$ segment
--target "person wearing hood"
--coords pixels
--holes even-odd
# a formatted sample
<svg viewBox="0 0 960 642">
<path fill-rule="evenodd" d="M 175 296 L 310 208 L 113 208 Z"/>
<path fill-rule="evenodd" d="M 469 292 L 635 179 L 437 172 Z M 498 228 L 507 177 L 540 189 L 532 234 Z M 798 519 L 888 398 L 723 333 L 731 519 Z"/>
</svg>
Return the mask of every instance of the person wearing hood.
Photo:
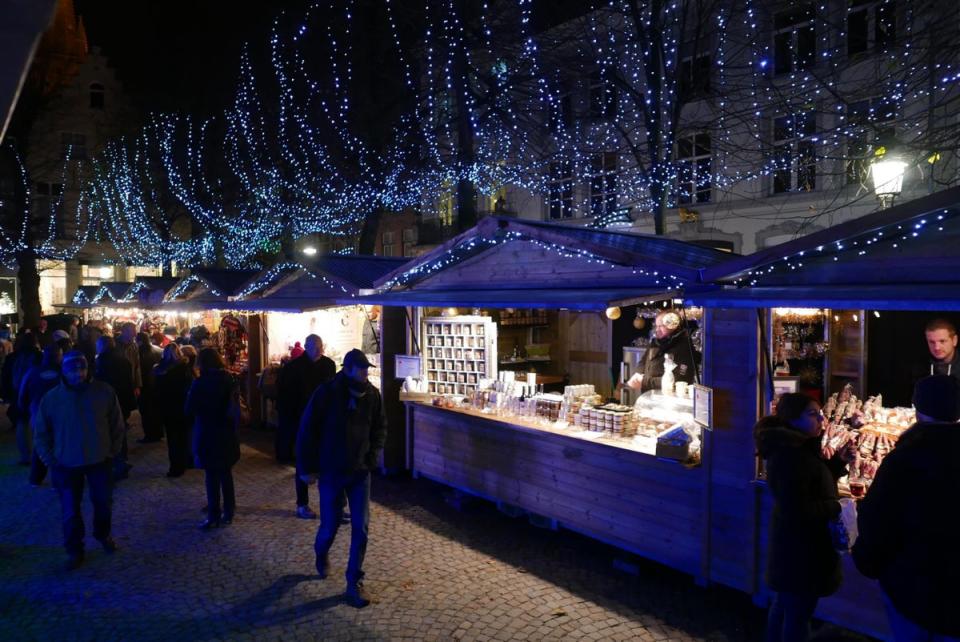
<svg viewBox="0 0 960 642">
<path fill-rule="evenodd" d="M 58 343 L 50 343 L 44 349 L 40 364 L 28 371 L 21 385 L 18 398 L 18 405 L 24 414 L 24 419 L 29 423 L 32 417 L 37 413 L 41 401 L 45 394 L 60 384 L 61 373 L 60 369 L 63 353 Z M 47 474 L 47 469 L 34 447 L 33 451 L 29 481 L 32 486 L 41 486 Z"/>
<path fill-rule="evenodd" d="M 840 557 L 834 549 L 829 523 L 841 513 L 836 480 L 847 474 L 846 465 L 856 457 L 856 446 L 852 442 L 828 459 L 824 458 L 821 447 L 823 417 L 820 406 L 814 399 L 798 392 L 781 395 L 776 407 L 776 414 L 761 419 L 753 429 L 758 454 L 766 462 L 767 484 L 773 497 L 773 511 L 769 532 L 770 541 L 766 579 L 768 585 L 776 594 L 769 610 L 766 637 L 766 642 L 793 642 L 807 640 L 809 625 L 819 599 L 836 593 L 841 583 Z"/>
<path fill-rule="evenodd" d="M 196 467 L 204 469 L 207 500 L 207 518 L 199 525 L 202 531 L 233 523 L 236 502 L 232 468 L 240 459 L 240 448 L 238 434 L 240 412 L 237 386 L 225 367 L 222 357 L 214 348 L 203 348 L 198 355 L 200 375 L 192 384 L 187 395 L 185 410 L 186 417 L 193 417 L 193 449 Z M 221 492 L 223 502 L 221 511 Z"/>
<path fill-rule="evenodd" d="M 81 505 L 85 483 L 89 485 L 90 498 L 94 509 L 94 535 L 107 553 L 114 553 L 118 548 L 111 536 L 112 507 L 112 486 L 111 459 L 119 454 L 124 432 L 124 422 L 116 394 L 111 386 L 101 381 L 89 380 L 86 357 L 81 351 L 75 350 L 64 355 L 62 365 L 62 383 L 43 396 L 32 422 L 38 454 L 51 472 L 52 483 L 59 493 L 65 546 L 68 556 L 66 570 L 73 570 L 84 562 L 84 527 Z"/>
<path fill-rule="evenodd" d="M 368 380 L 369 363 L 362 351 L 354 348 L 345 355 L 342 369 L 331 381 L 319 386 L 310 399 L 303 414 L 296 442 L 297 473 L 305 483 L 318 478 L 320 523 L 315 542 L 316 568 L 320 577 L 325 578 L 329 571 L 328 554 L 339 528 L 343 509 L 341 498 L 346 492 L 351 518 L 351 538 L 349 560 L 346 571 L 347 589 L 345 593 L 346 602 L 357 609 L 369 605 L 361 583 L 363 576 L 362 567 L 368 540 L 370 480 L 386 438 L 386 428 L 380 392 Z"/>
<path fill-rule="evenodd" d="M 665 368 L 665 357 L 669 354 L 676 366 L 673 372 L 676 381 L 690 384 L 695 383 L 700 356 L 692 347 L 687 329 L 683 327 L 680 315 L 669 309 L 658 314 L 655 320 L 654 335 L 645 353 L 638 372 L 631 376 L 626 385 L 635 390 L 643 392 L 651 390 L 660 390 Z"/>
<path fill-rule="evenodd" d="M 956 473 L 955 455 L 960 449 L 960 408 L 960 385 L 955 376 L 941 374 L 920 379 L 915 386 L 913 399 L 918 421 L 900 437 L 894 449 L 884 459 L 866 496 L 858 505 L 858 537 L 852 551 L 854 563 L 863 575 L 879 580 L 885 599 L 892 631 L 897 642 L 944 642 L 960 640 L 960 615 L 956 603 L 956 582 L 960 574 L 960 554 L 957 550 L 956 535 L 960 530 L 960 516 L 952 507 L 960 491 L 960 480 Z"/>
<path fill-rule="evenodd" d="M 958 350 L 958 337 L 955 325 L 946 319 L 938 318 L 930 321 L 926 324 L 924 336 L 929 352 L 929 357 L 925 363 L 915 368 L 913 372 L 915 381 L 927 376 L 940 375 L 952 376 L 960 381 L 960 350 Z"/>
</svg>

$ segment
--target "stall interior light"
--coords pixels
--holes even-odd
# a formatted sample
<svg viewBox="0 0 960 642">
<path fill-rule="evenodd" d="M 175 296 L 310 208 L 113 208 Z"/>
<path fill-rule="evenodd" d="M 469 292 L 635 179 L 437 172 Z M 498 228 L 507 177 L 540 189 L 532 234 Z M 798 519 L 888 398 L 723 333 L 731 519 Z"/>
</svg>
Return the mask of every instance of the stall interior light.
<svg viewBox="0 0 960 642">
<path fill-rule="evenodd" d="M 878 311 L 874 311 L 873 313 L 876 318 L 880 318 L 880 312 Z"/>
<path fill-rule="evenodd" d="M 774 315 L 782 317 L 786 316 L 797 317 L 815 317 L 821 315 L 822 311 L 816 308 L 774 308 Z"/>
<path fill-rule="evenodd" d="M 840 319 L 839 315 L 834 315 L 834 321 L 839 323 Z"/>
<path fill-rule="evenodd" d="M 307 255 L 308 256 L 313 256 L 317 254 L 318 252 L 317 248 L 313 246 L 307 246 L 302 249 L 303 254 Z"/>
<path fill-rule="evenodd" d="M 853 314 L 852 317 L 853 321 L 855 322 L 859 322 L 859 315 L 857 314 Z"/>
<path fill-rule="evenodd" d="M 621 311 L 620 307 L 616 306 L 613 306 L 606 308 L 605 314 L 608 319 L 614 320 L 619 319 L 621 315 Z"/>
<path fill-rule="evenodd" d="M 459 312 L 458 308 L 454 307 L 449 307 L 444 310 L 443 315 L 446 316 L 458 316 Z"/>
</svg>

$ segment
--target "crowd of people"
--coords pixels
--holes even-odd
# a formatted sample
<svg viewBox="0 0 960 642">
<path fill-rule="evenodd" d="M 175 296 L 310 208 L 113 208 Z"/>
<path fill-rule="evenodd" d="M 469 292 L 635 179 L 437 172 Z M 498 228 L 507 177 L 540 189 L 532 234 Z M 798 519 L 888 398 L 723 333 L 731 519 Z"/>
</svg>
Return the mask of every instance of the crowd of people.
<svg viewBox="0 0 960 642">
<path fill-rule="evenodd" d="M 119 549 L 111 534 L 113 485 L 131 475 L 127 440 L 132 412 L 138 410 L 143 430 L 142 444 L 166 440 L 169 462 L 167 477 L 178 478 L 194 467 L 204 470 L 207 507 L 200 529 L 206 531 L 233 523 L 237 507 L 233 468 L 241 458 L 239 434 L 241 411 L 239 387 L 216 348 L 199 349 L 181 340 L 159 347 L 149 333 L 139 332 L 135 323 L 123 323 L 115 336 L 104 326 L 82 326 L 72 333 L 22 330 L 11 344 L 0 328 L 0 396 L 8 405 L 7 413 L 16 431 L 20 465 L 29 466 L 28 483 L 41 487 L 49 473 L 52 486 L 59 492 L 67 571 L 83 565 L 85 530 L 80 506 L 86 485 L 94 511 L 93 536 L 108 554 Z M 329 571 L 328 553 L 341 523 L 351 523 L 351 542 L 345 599 L 358 609 L 369 604 L 361 582 L 368 534 L 370 473 L 376 466 L 387 435 L 380 392 L 367 381 L 370 364 L 361 350 L 347 352 L 341 371 L 324 353 L 322 338 L 313 334 L 305 339 L 301 353 L 282 367 L 277 382 L 280 423 L 276 441 L 277 461 L 295 466 L 296 517 L 317 519 L 308 502 L 309 483 L 318 482 L 320 523 L 315 541 L 316 569 L 322 579 Z"/>
</svg>

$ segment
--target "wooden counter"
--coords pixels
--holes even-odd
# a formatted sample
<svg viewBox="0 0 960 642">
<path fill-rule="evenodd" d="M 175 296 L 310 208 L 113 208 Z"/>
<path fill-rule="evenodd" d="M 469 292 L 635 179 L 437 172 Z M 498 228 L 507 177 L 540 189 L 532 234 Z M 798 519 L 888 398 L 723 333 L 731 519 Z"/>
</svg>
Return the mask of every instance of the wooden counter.
<svg viewBox="0 0 960 642">
<path fill-rule="evenodd" d="M 548 519 L 561 526 L 665 564 L 700 578 L 702 570 L 702 508 L 703 474 L 701 468 L 687 468 L 678 463 L 661 460 L 643 451 L 644 447 L 625 440 L 579 438 L 567 431 L 513 423 L 472 410 L 444 409 L 417 402 L 407 402 L 408 463 L 415 475 L 423 476 L 486 499 L 506 503 Z"/>
</svg>

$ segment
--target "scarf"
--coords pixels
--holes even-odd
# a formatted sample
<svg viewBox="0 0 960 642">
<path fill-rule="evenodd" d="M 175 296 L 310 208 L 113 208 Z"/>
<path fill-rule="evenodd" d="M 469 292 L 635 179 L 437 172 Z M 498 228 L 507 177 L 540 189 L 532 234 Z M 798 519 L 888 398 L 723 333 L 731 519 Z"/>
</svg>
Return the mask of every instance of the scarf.
<svg viewBox="0 0 960 642">
<path fill-rule="evenodd" d="M 359 401 L 365 397 L 368 389 L 366 383 L 359 384 L 348 380 L 348 384 L 347 387 L 350 394 L 348 401 L 348 410 L 354 411 L 358 408 Z"/>
</svg>

